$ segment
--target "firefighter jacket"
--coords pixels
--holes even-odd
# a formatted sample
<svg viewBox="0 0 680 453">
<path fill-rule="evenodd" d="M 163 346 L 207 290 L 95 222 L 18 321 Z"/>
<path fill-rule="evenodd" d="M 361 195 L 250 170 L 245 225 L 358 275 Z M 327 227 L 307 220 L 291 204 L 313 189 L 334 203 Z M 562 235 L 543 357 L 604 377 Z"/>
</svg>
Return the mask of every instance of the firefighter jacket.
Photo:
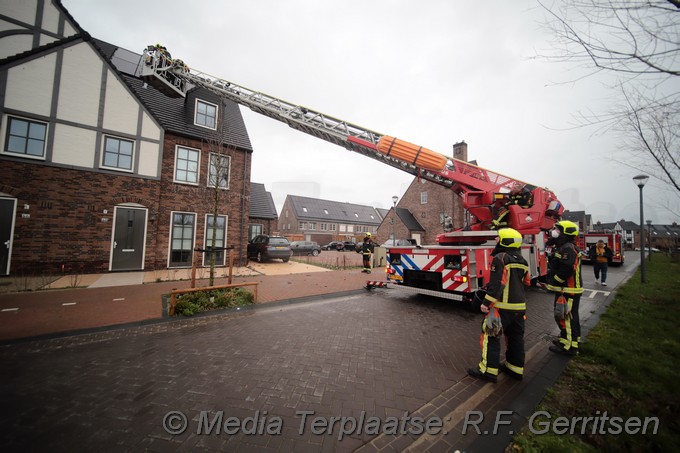
<svg viewBox="0 0 680 453">
<path fill-rule="evenodd" d="M 487 293 L 483 303 L 488 306 L 492 304 L 494 308 L 509 310 L 526 310 L 526 298 L 524 285 L 530 285 L 530 278 L 528 265 L 526 261 L 522 256 L 520 250 L 508 250 L 499 252 L 494 255 L 490 270 L 490 280 L 487 286 Z"/>
<path fill-rule="evenodd" d="M 373 239 L 368 239 L 366 237 L 361 245 L 361 253 L 365 255 L 367 255 L 373 253 L 374 249 L 374 244 L 372 240 Z"/>
<path fill-rule="evenodd" d="M 567 241 L 557 246 L 549 262 L 550 270 L 550 275 L 547 287 L 549 291 L 571 294 L 582 294 L 583 290 L 581 272 L 581 256 L 580 251 L 576 245 L 572 242 Z"/>
</svg>

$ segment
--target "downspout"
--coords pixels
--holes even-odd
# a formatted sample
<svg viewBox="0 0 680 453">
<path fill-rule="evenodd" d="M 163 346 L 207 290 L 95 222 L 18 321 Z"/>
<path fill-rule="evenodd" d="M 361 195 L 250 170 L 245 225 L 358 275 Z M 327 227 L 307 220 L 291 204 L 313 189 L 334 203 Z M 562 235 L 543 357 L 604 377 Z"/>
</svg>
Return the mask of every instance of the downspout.
<svg viewBox="0 0 680 453">
<path fill-rule="evenodd" d="M 245 228 L 247 228 L 247 223 L 249 219 L 249 214 L 245 211 L 246 203 L 246 188 L 250 181 L 249 179 L 246 179 L 248 164 L 248 153 L 246 149 L 244 152 L 245 156 L 244 161 L 243 176 L 242 201 L 242 206 L 241 210 L 243 218 L 241 224 L 241 233 L 239 239 L 239 262 L 241 262 L 241 255 L 243 248 L 243 239 L 247 233 L 247 229 L 244 231 Z M 247 265 L 247 258 L 246 261 L 243 265 Z"/>
</svg>

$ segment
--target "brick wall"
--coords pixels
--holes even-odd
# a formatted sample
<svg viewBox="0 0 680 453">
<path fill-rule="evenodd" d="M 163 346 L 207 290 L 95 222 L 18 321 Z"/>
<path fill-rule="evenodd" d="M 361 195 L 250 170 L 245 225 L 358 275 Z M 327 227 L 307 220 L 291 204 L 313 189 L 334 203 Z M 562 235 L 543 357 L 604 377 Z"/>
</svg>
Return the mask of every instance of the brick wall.
<svg viewBox="0 0 680 453">
<path fill-rule="evenodd" d="M 160 188 L 164 195 L 160 200 L 156 223 L 157 235 L 154 268 L 163 270 L 167 265 L 172 211 L 179 211 L 197 213 L 196 220 L 195 246 L 200 248 L 204 246 L 205 215 L 213 212 L 214 189 L 207 186 L 210 147 L 214 146 L 202 141 L 166 134 L 163 153 L 162 174 Z M 245 265 L 246 261 L 247 234 L 250 188 L 250 172 L 251 168 L 250 153 L 232 149 L 226 149 L 223 154 L 231 156 L 230 179 L 229 190 L 220 190 L 219 215 L 228 215 L 226 244 L 235 248 L 237 265 Z M 174 183 L 175 150 L 177 145 L 201 150 L 201 157 L 198 186 Z"/>
<path fill-rule="evenodd" d="M 208 199 L 213 191 L 206 187 L 209 153 L 205 142 L 167 135 L 163 155 L 163 167 L 161 180 L 147 179 L 111 172 L 86 171 L 45 165 L 41 162 L 30 162 L 2 159 L 2 183 L 0 191 L 17 198 L 17 206 L 10 274 L 17 275 L 28 273 L 49 274 L 64 272 L 76 271 L 86 273 L 108 271 L 114 218 L 114 206 L 126 203 L 135 203 L 149 209 L 146 241 L 145 270 L 167 269 L 171 211 L 196 212 L 196 247 L 204 247 L 205 214 L 212 213 L 212 206 Z M 242 151 L 231 150 L 226 153 L 231 156 L 230 189 L 221 192 L 219 214 L 228 216 L 227 245 L 235 248 L 238 266 L 245 264 L 249 202 L 250 154 Z M 200 183 L 198 187 L 173 183 L 175 144 L 201 149 Z"/>
<path fill-rule="evenodd" d="M 39 163 L 2 160 L 3 185 L 0 191 L 17 198 L 17 206 L 10 274 L 37 273 L 52 274 L 60 272 L 64 264 L 64 271 L 97 272 L 108 270 L 112 235 L 114 205 L 129 202 L 141 204 L 152 210 L 156 209 L 159 196 L 159 181 L 126 176 L 113 173 L 104 173 L 49 166 Z M 154 251 L 148 247 L 156 238 L 152 227 L 148 230 L 146 264 L 153 263 Z"/>
</svg>

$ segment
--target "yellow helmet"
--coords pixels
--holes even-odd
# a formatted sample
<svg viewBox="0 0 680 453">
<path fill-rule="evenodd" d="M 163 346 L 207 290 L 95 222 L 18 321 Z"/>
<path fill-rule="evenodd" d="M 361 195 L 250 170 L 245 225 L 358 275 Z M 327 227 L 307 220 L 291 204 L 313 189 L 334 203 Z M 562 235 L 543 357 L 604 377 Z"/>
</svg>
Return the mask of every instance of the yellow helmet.
<svg viewBox="0 0 680 453">
<path fill-rule="evenodd" d="M 522 235 L 517 230 L 510 228 L 503 228 L 498 231 L 499 237 L 499 244 L 504 247 L 513 248 L 519 248 L 522 243 Z"/>
<path fill-rule="evenodd" d="M 370 237 L 373 235 L 369 232 L 367 232 L 366 235 L 366 237 Z"/>
<path fill-rule="evenodd" d="M 578 236 L 578 225 L 571 221 L 566 220 L 562 220 L 555 223 L 555 226 L 564 234 L 568 236 Z"/>
</svg>

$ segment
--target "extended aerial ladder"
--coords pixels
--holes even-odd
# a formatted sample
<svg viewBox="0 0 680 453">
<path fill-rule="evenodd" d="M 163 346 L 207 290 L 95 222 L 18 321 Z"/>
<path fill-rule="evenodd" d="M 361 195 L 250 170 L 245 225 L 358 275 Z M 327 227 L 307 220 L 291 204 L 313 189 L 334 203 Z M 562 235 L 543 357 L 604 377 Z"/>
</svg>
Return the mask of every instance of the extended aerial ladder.
<svg viewBox="0 0 680 453">
<path fill-rule="evenodd" d="M 290 103 L 283 100 L 189 68 L 179 59 L 172 59 L 166 49 L 160 46 L 148 46 L 143 53 L 139 74 L 146 81 L 171 96 L 185 96 L 192 87 L 201 87 L 211 91 L 221 97 L 245 106 L 258 113 L 282 122 L 295 129 L 387 164 L 420 178 L 449 188 L 460 195 L 471 220 L 465 229 L 474 232 L 489 231 L 499 209 L 507 209 L 507 223 L 524 234 L 533 234 L 550 229 L 564 211 L 556 196 L 550 190 L 530 185 L 524 182 L 398 139 L 333 117 L 306 107 Z M 508 193 L 521 187 L 530 192 L 530 206 L 508 205 Z M 461 235 L 445 233 L 438 236 L 437 241 L 441 244 L 452 244 L 470 240 L 470 235 L 463 240 Z M 480 242 L 487 241 L 482 235 L 478 235 Z"/>
</svg>

